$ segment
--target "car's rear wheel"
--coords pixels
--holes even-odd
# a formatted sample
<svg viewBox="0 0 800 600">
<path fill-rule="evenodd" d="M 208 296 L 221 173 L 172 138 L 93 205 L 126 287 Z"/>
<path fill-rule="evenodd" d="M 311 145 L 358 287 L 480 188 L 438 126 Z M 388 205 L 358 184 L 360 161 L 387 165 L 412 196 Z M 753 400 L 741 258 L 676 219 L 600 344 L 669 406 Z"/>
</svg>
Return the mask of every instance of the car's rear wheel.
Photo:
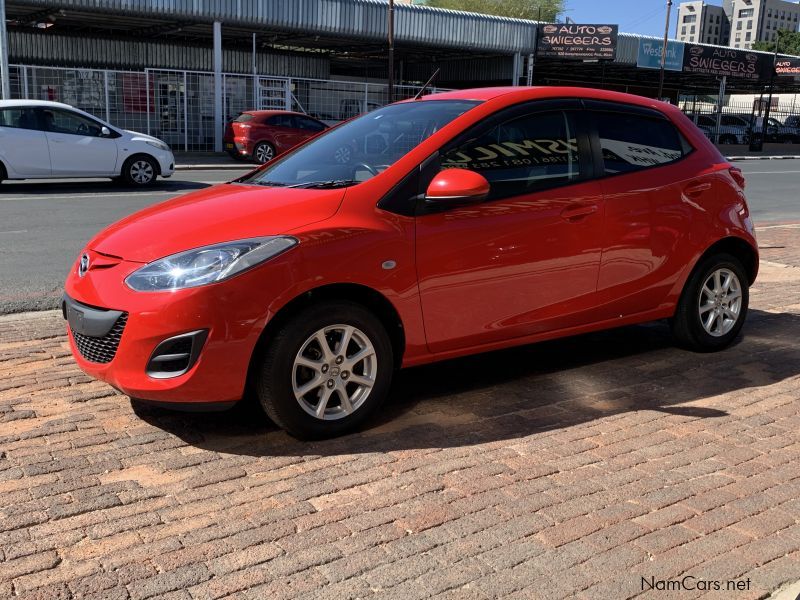
<svg viewBox="0 0 800 600">
<path fill-rule="evenodd" d="M 273 146 L 267 142 L 258 142 L 254 148 L 253 153 L 253 159 L 258 163 L 263 164 L 272 160 L 275 156 L 275 150 Z"/>
<path fill-rule="evenodd" d="M 733 135 L 728 134 L 724 134 L 719 137 L 719 144 L 732 145 L 738 144 L 737 138 Z"/>
<path fill-rule="evenodd" d="M 738 335 L 745 321 L 749 303 L 748 279 L 741 261 L 729 254 L 721 253 L 707 257 L 697 266 L 684 287 L 672 324 L 672 330 L 676 339 L 682 346 L 698 351 L 713 351 L 722 349 L 730 345 Z"/>
<path fill-rule="evenodd" d="M 125 161 L 121 173 L 122 181 L 130 185 L 142 187 L 150 185 L 156 181 L 158 172 L 158 167 L 155 160 L 148 156 L 141 155 L 131 157 Z"/>
<path fill-rule="evenodd" d="M 379 319 L 361 305 L 346 301 L 332 301 L 305 309 L 286 322 L 270 339 L 257 367 L 256 387 L 263 409 L 273 421 L 292 435 L 301 439 L 317 439 L 339 435 L 352 430 L 362 423 L 382 404 L 389 391 L 394 365 L 392 347 L 388 334 Z"/>
</svg>

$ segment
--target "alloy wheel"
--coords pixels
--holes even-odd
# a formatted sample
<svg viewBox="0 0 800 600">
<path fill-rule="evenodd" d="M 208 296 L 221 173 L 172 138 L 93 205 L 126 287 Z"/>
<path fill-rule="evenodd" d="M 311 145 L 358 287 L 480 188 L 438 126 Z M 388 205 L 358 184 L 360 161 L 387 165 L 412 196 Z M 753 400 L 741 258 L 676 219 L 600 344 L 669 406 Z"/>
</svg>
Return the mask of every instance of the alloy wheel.
<svg viewBox="0 0 800 600">
<path fill-rule="evenodd" d="M 138 184 L 146 184 L 151 182 L 154 176 L 154 170 L 152 165 L 148 162 L 144 160 L 140 160 L 133 162 L 130 168 L 130 176 L 133 181 Z"/>
<path fill-rule="evenodd" d="M 274 154 L 272 147 L 267 144 L 259 144 L 256 148 L 255 152 L 257 162 L 265 163 L 269 161 L 273 158 Z"/>
<path fill-rule="evenodd" d="M 337 324 L 320 329 L 307 338 L 295 358 L 292 370 L 292 389 L 296 400 L 304 411 L 315 418 L 323 420 L 334 420 L 344 418 L 358 410 L 367 399 L 375 385 L 378 365 L 375 348 L 366 334 L 352 325 Z"/>
<path fill-rule="evenodd" d="M 742 287 L 738 277 L 732 270 L 725 268 L 718 268 L 709 275 L 701 288 L 698 304 L 700 320 L 705 331 L 713 337 L 721 337 L 730 332 L 739 320 L 742 306 Z"/>
</svg>

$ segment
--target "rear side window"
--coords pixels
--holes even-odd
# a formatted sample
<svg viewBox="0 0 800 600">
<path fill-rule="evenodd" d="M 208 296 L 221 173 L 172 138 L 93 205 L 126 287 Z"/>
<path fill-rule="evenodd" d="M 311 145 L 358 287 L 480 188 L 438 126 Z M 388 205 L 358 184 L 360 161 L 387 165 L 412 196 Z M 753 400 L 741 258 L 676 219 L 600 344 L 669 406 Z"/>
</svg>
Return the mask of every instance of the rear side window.
<svg viewBox="0 0 800 600">
<path fill-rule="evenodd" d="M 240 113 L 234 120 L 234 122 L 238 122 L 241 123 L 251 121 L 254 117 L 254 115 L 247 113 Z"/>
<path fill-rule="evenodd" d="M 292 115 L 274 115 L 266 120 L 266 125 L 291 128 L 295 128 L 293 117 Z"/>
<path fill-rule="evenodd" d="M 562 111 L 529 114 L 503 123 L 445 152 L 442 160 L 441 169 L 456 168 L 470 169 L 483 175 L 490 183 L 490 200 L 531 193 L 571 182 L 579 177 L 580 169 L 575 124 L 571 113 Z"/>
<path fill-rule="evenodd" d="M 318 132 L 324 130 L 325 126 L 321 123 L 312 119 L 305 117 L 299 116 L 295 116 L 294 121 L 295 127 L 302 129 L 308 130 L 314 132 Z"/>
<path fill-rule="evenodd" d="M 610 175 L 635 171 L 655 166 L 665 165 L 678 160 L 683 157 L 688 145 L 684 144 L 677 129 L 667 119 L 650 118 L 639 115 L 613 112 L 596 112 L 595 117 L 603 157 L 605 174 Z"/>
<path fill-rule="evenodd" d="M 19 107 L 17 108 L 8 108 L 0 110 L 0 127 L 6 127 L 23 129 L 38 130 L 39 126 L 34 110 L 30 108 Z"/>
</svg>

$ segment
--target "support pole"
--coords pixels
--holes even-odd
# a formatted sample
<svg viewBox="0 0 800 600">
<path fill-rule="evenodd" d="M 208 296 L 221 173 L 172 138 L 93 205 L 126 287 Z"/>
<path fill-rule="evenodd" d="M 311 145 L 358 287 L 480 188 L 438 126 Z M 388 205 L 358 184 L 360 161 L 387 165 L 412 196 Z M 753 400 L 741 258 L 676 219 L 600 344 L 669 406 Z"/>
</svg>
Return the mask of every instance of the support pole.
<svg viewBox="0 0 800 600">
<path fill-rule="evenodd" d="M 388 7 L 388 76 L 388 85 L 387 89 L 388 95 L 388 104 L 392 103 L 394 99 L 394 0 L 389 0 Z"/>
<path fill-rule="evenodd" d="M 8 56 L 8 48 L 6 20 L 5 0 L 0 0 L 0 99 L 11 99 L 10 90 L 10 74 Z"/>
<path fill-rule="evenodd" d="M 216 20 L 213 24 L 213 59 L 214 81 L 214 152 L 222 152 L 223 146 L 223 110 L 222 103 L 223 99 L 222 90 L 222 57 L 221 34 L 221 22 Z"/>
<path fill-rule="evenodd" d="M 257 56 L 257 46 L 256 35 L 255 31 L 252 35 L 252 65 L 253 87 L 253 109 L 261 109 L 258 105 L 259 96 L 258 87 L 259 82 L 258 79 Z"/>
<path fill-rule="evenodd" d="M 725 95 L 727 77 L 723 76 L 720 81 L 718 100 L 717 104 L 716 125 L 715 131 L 713 136 L 715 144 L 719 144 L 719 132 L 721 124 L 722 109 Z"/>
<path fill-rule="evenodd" d="M 519 75 L 521 59 L 521 54 L 517 51 L 513 56 L 513 60 L 512 67 L 513 71 L 512 76 L 512 86 L 519 86 Z"/>
<path fill-rule="evenodd" d="M 670 20 L 669 22 L 672 4 L 672 0 L 667 0 L 667 9 L 665 23 L 665 28 L 662 51 L 661 53 L 659 77 L 658 99 L 660 100 L 663 96 L 663 90 L 665 70 Z"/>
<path fill-rule="evenodd" d="M 770 116 L 772 97 L 773 99 L 774 84 L 776 65 L 778 54 L 778 50 L 782 33 L 779 31 L 776 38 L 776 43 L 769 83 L 769 92 L 765 110 L 761 132 L 762 141 L 765 141 L 768 130 L 768 120 Z"/>
</svg>

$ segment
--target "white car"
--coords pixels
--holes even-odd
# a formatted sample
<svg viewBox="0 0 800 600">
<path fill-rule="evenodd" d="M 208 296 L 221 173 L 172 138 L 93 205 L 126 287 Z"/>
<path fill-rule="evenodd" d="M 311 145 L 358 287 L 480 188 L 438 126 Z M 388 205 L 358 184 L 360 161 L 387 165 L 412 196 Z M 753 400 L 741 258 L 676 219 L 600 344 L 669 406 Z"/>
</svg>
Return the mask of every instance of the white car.
<svg viewBox="0 0 800 600">
<path fill-rule="evenodd" d="M 0 180 L 55 178 L 109 177 L 137 186 L 146 186 L 156 181 L 157 176 L 168 177 L 174 173 L 174 157 L 168 145 L 155 137 L 117 128 L 83 111 L 62 103 L 31 100 L 2 100 L 0 104 Z"/>
</svg>

